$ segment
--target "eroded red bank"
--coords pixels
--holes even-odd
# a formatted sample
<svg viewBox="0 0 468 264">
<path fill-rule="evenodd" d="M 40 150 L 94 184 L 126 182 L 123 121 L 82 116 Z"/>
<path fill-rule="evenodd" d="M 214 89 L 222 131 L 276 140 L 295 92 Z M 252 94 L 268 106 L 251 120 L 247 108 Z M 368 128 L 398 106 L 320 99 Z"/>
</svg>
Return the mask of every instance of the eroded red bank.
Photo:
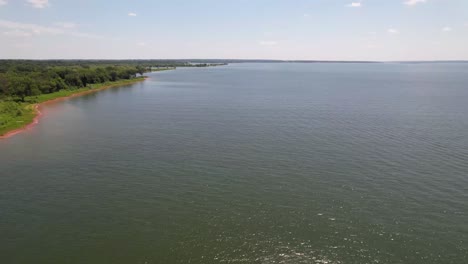
<svg viewBox="0 0 468 264">
<path fill-rule="evenodd" d="M 16 129 L 8 132 L 5 134 L 0 136 L 0 139 L 3 139 L 8 138 L 31 128 L 37 124 L 38 124 L 40 116 L 42 116 L 42 112 L 39 109 L 39 105 L 37 104 L 38 105 L 34 105 L 35 116 L 32 122 L 28 124 L 21 128 Z"/>
</svg>

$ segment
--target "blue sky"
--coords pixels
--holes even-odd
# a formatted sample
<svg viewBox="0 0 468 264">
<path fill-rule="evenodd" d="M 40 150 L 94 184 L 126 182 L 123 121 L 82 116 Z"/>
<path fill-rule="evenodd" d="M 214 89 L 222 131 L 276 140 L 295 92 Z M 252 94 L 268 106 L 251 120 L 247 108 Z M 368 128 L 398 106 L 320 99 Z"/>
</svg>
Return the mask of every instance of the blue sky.
<svg viewBox="0 0 468 264">
<path fill-rule="evenodd" d="M 164 0 L 14 0 L 0 0 L 0 58 L 55 59 L 59 58 L 74 59 L 124 59 L 128 58 L 139 59 L 218 58 L 243 59 L 346 60 L 468 60 L 468 0 L 285 0 Z"/>
</svg>

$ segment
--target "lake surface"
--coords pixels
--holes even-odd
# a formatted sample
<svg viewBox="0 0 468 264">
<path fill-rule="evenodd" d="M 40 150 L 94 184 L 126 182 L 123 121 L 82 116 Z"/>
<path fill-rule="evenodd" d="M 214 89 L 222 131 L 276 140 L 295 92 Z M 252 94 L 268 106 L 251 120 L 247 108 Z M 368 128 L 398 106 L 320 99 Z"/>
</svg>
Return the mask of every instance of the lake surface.
<svg viewBox="0 0 468 264">
<path fill-rule="evenodd" d="M 30 130 L 0 142 L 0 263 L 138 263 L 411 263 L 468 263 L 468 64 L 233 64 L 223 67 L 178 70 L 150 74 L 147 81 L 129 86 L 112 89 L 46 106 L 39 125 Z"/>
</svg>

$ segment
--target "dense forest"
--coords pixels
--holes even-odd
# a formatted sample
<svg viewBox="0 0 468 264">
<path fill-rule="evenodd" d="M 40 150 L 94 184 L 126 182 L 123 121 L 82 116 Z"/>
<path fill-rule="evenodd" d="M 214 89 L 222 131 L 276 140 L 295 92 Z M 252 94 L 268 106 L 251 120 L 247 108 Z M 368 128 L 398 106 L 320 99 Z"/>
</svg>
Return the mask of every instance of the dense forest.
<svg viewBox="0 0 468 264">
<path fill-rule="evenodd" d="M 34 61 L 6 60 L 0 62 L 0 99 L 10 99 L 24 101 L 26 97 L 52 93 L 66 89 L 76 89 L 86 87 L 91 84 L 95 84 L 118 81 L 124 79 L 131 79 L 146 72 L 151 70 L 152 66 L 147 63 L 138 64 L 130 61 Z M 170 64 L 162 64 L 167 68 Z"/>
<path fill-rule="evenodd" d="M 18 66 L 5 72 L 0 73 L 0 89 L 2 97 L 8 97 L 17 98 L 24 102 L 26 96 L 33 96 L 41 94 L 46 94 L 56 92 L 65 89 L 72 89 L 85 87 L 89 84 L 104 83 L 110 81 L 116 81 L 122 79 L 130 79 L 136 77 L 137 73 L 142 75 L 145 71 L 145 68 L 126 66 L 88 67 L 61 67 L 39 68 L 34 68 Z"/>
<path fill-rule="evenodd" d="M 5 98 L 16 99 L 24 102 L 26 97 L 52 93 L 65 89 L 74 89 L 86 87 L 90 84 L 96 84 L 109 82 L 113 82 L 124 79 L 131 79 L 148 71 L 170 68 L 181 67 L 201 67 L 214 66 L 214 64 L 200 63 L 193 63 L 182 61 L 138 60 L 29 60 L 0 60 L 0 100 Z"/>
</svg>

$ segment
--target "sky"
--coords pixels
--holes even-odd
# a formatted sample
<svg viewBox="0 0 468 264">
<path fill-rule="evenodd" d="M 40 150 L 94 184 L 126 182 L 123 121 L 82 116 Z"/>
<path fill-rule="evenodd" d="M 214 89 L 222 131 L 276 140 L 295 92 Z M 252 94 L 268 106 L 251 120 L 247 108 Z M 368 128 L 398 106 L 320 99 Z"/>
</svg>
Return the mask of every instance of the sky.
<svg viewBox="0 0 468 264">
<path fill-rule="evenodd" d="M 221 0 L 112 0 L 0 0 L 0 59 L 223 59 L 334 60 L 402 61 L 407 60 L 468 60 L 468 0 Z"/>
</svg>

